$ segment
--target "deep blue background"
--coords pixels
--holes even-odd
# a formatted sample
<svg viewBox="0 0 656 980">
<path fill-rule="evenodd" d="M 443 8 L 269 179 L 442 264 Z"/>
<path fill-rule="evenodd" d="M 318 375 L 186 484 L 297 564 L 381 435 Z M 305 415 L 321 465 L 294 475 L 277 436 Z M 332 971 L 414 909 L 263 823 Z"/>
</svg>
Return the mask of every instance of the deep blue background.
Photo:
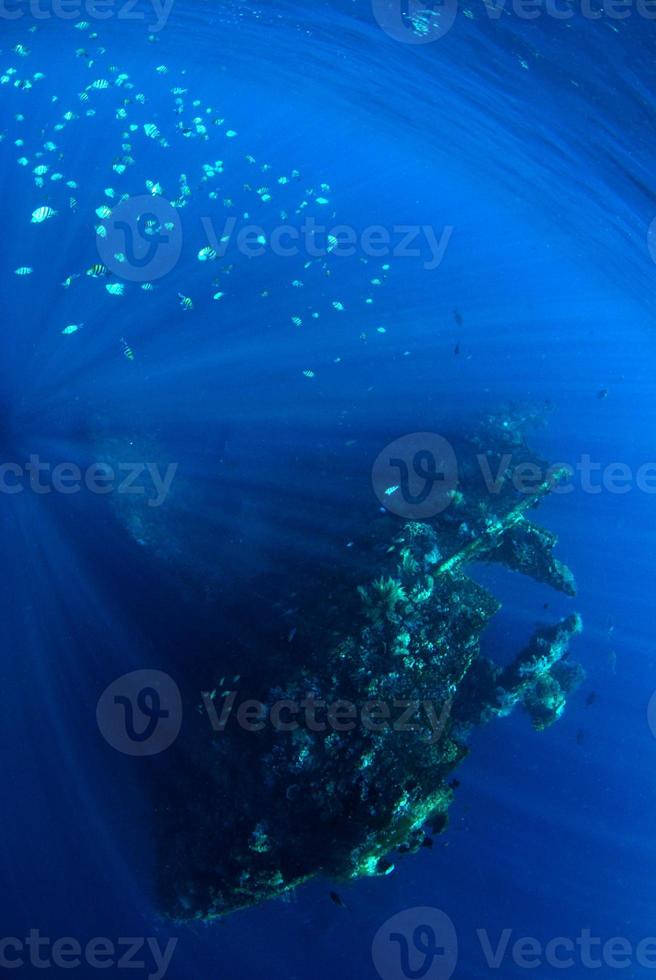
<svg viewBox="0 0 656 980">
<path fill-rule="evenodd" d="M 34 140 L 102 70 L 89 69 L 72 52 L 94 45 L 61 20 L 2 23 L 0 66 L 47 74 L 33 91 L 0 88 L 3 348 L 0 374 L 6 459 L 34 450 L 56 459 L 92 457 L 95 431 L 155 435 L 200 482 L 205 516 L 220 538 L 216 565 L 247 583 L 253 565 L 274 566 L 276 554 L 343 549 L 362 499 L 375 515 L 378 504 L 367 481 L 375 453 L 392 439 L 498 406 L 509 399 L 554 407 L 535 443 L 548 457 L 574 463 L 586 452 L 603 465 L 620 461 L 634 468 L 653 459 L 654 268 L 647 246 L 647 229 L 656 212 L 653 188 L 653 24 L 634 14 L 625 21 L 489 19 L 479 3 L 434 44 L 402 46 L 377 28 L 367 3 L 258 6 L 179 2 L 155 45 L 148 44 L 145 24 L 111 20 L 97 27 L 107 63 L 129 72 L 164 129 L 174 84 L 183 84 L 225 116 L 240 138 L 220 151 L 178 140 L 161 167 L 140 141 L 136 168 L 122 188 L 141 194 L 145 178 L 167 181 L 221 155 L 227 162 L 221 193 L 239 200 L 252 176 L 244 154 L 272 163 L 274 174 L 300 169 L 303 188 L 329 182 L 336 220 L 354 225 L 419 223 L 455 227 L 444 264 L 431 273 L 413 259 L 395 260 L 371 310 L 363 303 L 380 263 L 345 260 L 329 284 L 309 278 L 301 302 L 322 308 L 322 318 L 296 331 L 288 318 L 300 302 L 289 285 L 301 266 L 284 260 L 240 260 L 224 302 L 183 314 L 174 294 L 202 295 L 195 211 L 185 215 L 186 257 L 154 294 L 115 298 L 85 279 L 66 292 L 60 281 L 96 261 L 92 210 L 102 202 L 120 129 L 102 109 L 66 140 L 65 172 L 80 180 L 79 212 L 35 228 L 28 217 L 45 199 L 16 161 L 16 138 Z M 488 973 L 474 930 L 512 928 L 517 936 L 621 935 L 634 942 L 656 933 L 653 899 L 656 742 L 647 723 L 647 705 L 655 687 L 652 643 L 654 508 L 651 495 L 577 492 L 546 502 L 540 518 L 561 537 L 559 554 L 576 573 L 585 631 L 574 647 L 589 676 L 558 725 L 539 736 L 519 714 L 476 735 L 446 835 L 387 878 L 361 881 L 342 890 L 348 912 L 330 903 L 325 882 L 300 889 L 291 900 L 241 913 L 214 927 L 172 928 L 153 910 L 149 803 L 143 793 L 142 760 L 124 760 L 103 743 L 95 725 L 95 704 L 102 689 L 122 671 L 193 657 L 198 638 L 181 610 L 176 637 L 163 645 L 154 610 L 160 572 L 138 556 L 97 500 L 43 501 L 28 495 L 0 500 L 2 649 L 1 933 L 20 936 L 35 927 L 47 936 L 179 936 L 170 977 L 370 978 L 372 938 L 387 917 L 405 908 L 433 904 L 451 915 L 460 937 L 459 977 Z M 549 600 L 554 615 L 571 604 L 509 574 L 480 570 L 505 603 L 484 641 L 492 654 L 521 645 Z M 250 506 L 237 531 L 217 501 L 217 462 L 226 440 Z M 59 332 L 66 323 L 85 321 L 84 330 L 70 339 Z M 133 364 L 121 356 L 121 336 L 136 350 Z M 11 53 L 19 41 L 32 49 L 28 60 Z M 28 280 L 12 275 L 24 263 L 36 269 Z M 249 555 L 234 555 L 240 535 L 247 536 Z M 226 646 L 243 625 L 225 623 Z M 344 301 L 346 313 L 330 315 L 332 299 Z M 524 974 L 508 962 L 504 976 Z"/>
</svg>

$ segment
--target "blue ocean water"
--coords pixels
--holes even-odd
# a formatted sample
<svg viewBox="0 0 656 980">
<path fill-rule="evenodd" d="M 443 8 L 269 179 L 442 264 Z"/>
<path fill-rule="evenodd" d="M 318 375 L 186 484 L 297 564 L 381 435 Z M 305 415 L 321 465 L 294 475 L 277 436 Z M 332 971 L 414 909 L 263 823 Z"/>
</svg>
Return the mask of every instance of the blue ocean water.
<svg viewBox="0 0 656 980">
<path fill-rule="evenodd" d="M 571 3 L 572 18 L 462 3 L 448 32 L 432 38 L 418 4 L 408 6 L 429 34 L 395 37 L 377 21 L 395 5 L 348 2 L 259 4 L 176 0 L 162 24 L 156 8 L 109 6 L 103 19 L 81 4 L 68 19 L 58 9 L 3 6 L 0 57 L 3 343 L 0 439 L 3 461 L 44 460 L 78 465 L 138 452 L 174 465 L 186 490 L 157 511 L 158 556 L 145 546 L 148 528 L 126 527 L 104 494 L 2 493 L 2 667 L 1 936 L 92 937 L 177 939 L 167 977 L 376 978 L 371 942 L 389 918 L 407 909 L 437 907 L 452 920 L 458 936 L 457 977 L 523 976 L 527 968 L 509 954 L 498 969 L 487 963 L 479 935 L 533 937 L 544 946 L 557 937 L 619 937 L 633 946 L 622 975 L 648 975 L 634 948 L 656 933 L 652 898 L 655 737 L 647 714 L 655 683 L 652 632 L 654 497 L 636 476 L 653 459 L 654 267 L 648 230 L 655 217 L 653 23 L 636 5 L 589 12 Z M 530 437 L 547 459 L 596 466 L 588 486 L 578 470 L 571 494 L 553 495 L 540 508 L 540 523 L 559 534 L 558 556 L 574 571 L 580 591 L 574 603 L 507 571 L 480 567 L 475 573 L 504 603 L 482 642 L 492 655 L 521 647 L 540 618 L 580 610 L 586 627 L 572 648 L 588 675 L 556 726 L 537 734 L 519 711 L 475 734 L 446 831 L 430 848 L 398 861 L 393 874 L 342 885 L 316 880 L 289 895 L 208 926 L 172 924 L 159 912 L 153 884 L 153 778 L 175 779 L 175 772 L 113 750 L 97 728 L 97 700 L 112 680 L 134 669 L 162 669 L 191 687 L 209 656 L 236 674 L 244 657 L 266 669 L 272 654 L 256 610 L 283 598 L 287 575 L 345 562 L 352 536 L 380 512 L 370 473 L 381 447 L 409 433 L 446 430 L 510 403 L 544 410 L 548 422 Z M 191 190 L 181 213 L 182 254 L 148 292 L 130 275 L 120 296 L 104 288 L 123 279 L 85 274 L 104 257 L 96 228 L 121 196 L 182 197 L 181 174 Z M 227 213 L 270 234 L 276 225 L 298 222 L 305 215 L 353 229 L 359 242 L 351 257 L 246 253 L 231 240 L 220 259 L 198 262 L 210 219 L 219 246 Z M 180 592 L 171 568 L 190 552 L 200 567 L 209 603 L 197 606 Z M 387 230 L 392 243 L 373 256 L 360 237 L 371 227 Z M 403 228 L 420 229 L 417 255 L 393 254 Z M 565 973 L 617 974 L 608 956 L 597 969 L 577 958 Z M 624 466 L 621 491 L 601 477 L 613 463 Z M 89 978 L 99 971 L 88 964 L 67 971 Z M 383 980 L 410 975 L 393 963 Z M 15 975 L 42 975 L 28 961 Z M 554 974 L 543 959 L 532 973 Z M 156 971 L 147 954 L 140 976 Z M 34 221 L 39 207 L 58 212 Z M 329 900 L 335 886 L 346 908 Z M 116 961 L 104 974 L 122 976 Z"/>
</svg>

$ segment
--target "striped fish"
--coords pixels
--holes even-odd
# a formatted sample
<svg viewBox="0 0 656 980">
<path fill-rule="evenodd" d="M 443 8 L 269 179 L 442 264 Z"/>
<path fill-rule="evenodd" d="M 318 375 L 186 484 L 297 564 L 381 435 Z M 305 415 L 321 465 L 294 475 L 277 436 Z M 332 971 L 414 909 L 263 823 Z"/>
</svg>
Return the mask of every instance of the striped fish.
<svg viewBox="0 0 656 980">
<path fill-rule="evenodd" d="M 41 223 L 57 214 L 58 212 L 48 206 L 41 206 L 32 213 L 31 223 Z"/>
<path fill-rule="evenodd" d="M 86 275 L 95 278 L 99 278 L 108 275 L 108 269 L 104 264 L 100 263 L 95 263 L 87 270 Z"/>
<path fill-rule="evenodd" d="M 122 352 L 125 357 L 130 361 L 134 361 L 135 355 L 133 350 L 124 338 L 121 338 Z"/>
</svg>

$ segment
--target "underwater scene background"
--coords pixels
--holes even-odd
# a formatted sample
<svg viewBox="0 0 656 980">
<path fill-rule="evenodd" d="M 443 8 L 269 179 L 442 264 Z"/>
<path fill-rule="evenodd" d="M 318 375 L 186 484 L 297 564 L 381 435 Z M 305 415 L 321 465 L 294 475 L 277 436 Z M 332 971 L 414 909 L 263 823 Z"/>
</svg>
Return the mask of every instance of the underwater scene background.
<svg viewBox="0 0 656 980">
<path fill-rule="evenodd" d="M 653 633 L 654 409 L 654 15 L 649 3 L 586 4 L 321 2 L 40 3 L 5 2 L 0 9 L 0 175 L 2 182 L 1 530 L 5 572 L 0 581 L 2 624 L 1 971 L 23 976 L 57 973 L 184 977 L 373 978 L 581 975 L 643 977 L 656 966 L 653 888 L 656 727 Z M 571 656 L 586 672 L 554 724 L 538 732 L 521 709 L 471 732 L 471 752 L 449 779 L 449 825 L 420 828 L 426 844 L 386 858 L 352 881 L 320 875 L 215 921 L 195 912 L 201 888 L 179 889 L 188 834 L 211 880 L 217 853 L 235 843 L 220 836 L 260 784 L 239 753 L 220 755 L 221 789 L 193 777 L 198 738 L 211 754 L 205 709 L 246 676 L 264 701 L 286 671 L 319 668 L 330 636 L 351 634 L 362 616 L 359 588 L 390 575 L 386 547 L 417 514 L 398 504 L 401 489 L 376 466 L 388 446 L 413 466 L 430 433 L 448 441 L 467 488 L 459 438 L 491 423 L 522 433 L 512 445 L 568 468 L 568 478 L 540 501 L 539 525 L 558 536 L 557 555 L 577 579 L 576 598 L 494 562 L 473 562 L 466 575 L 502 604 L 481 635 L 482 655 L 507 666 L 539 627 L 579 613 L 584 627 L 571 641 Z M 160 703 L 159 672 L 171 678 L 181 698 L 162 743 L 150 755 L 128 744 L 115 726 L 128 718 L 127 690 L 110 685 L 143 670 L 148 696 L 131 704 L 145 716 Z M 311 866 L 329 871 L 347 825 L 326 819 L 327 798 L 314 797 Z M 367 636 L 396 624 L 398 595 Z M 306 812 L 296 789 L 285 796 L 290 816 Z M 488 529 L 498 514 L 487 496 L 478 515 Z"/>
</svg>

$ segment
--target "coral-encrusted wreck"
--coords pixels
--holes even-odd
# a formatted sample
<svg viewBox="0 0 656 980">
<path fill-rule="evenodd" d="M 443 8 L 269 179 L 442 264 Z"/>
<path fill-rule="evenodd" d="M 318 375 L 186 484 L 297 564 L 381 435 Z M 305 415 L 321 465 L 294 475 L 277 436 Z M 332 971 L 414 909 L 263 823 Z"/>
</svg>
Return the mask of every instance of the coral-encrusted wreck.
<svg viewBox="0 0 656 980">
<path fill-rule="evenodd" d="M 512 419 L 490 419 L 473 437 L 459 440 L 460 481 L 451 505 L 431 521 L 412 522 L 384 515 L 365 533 L 366 547 L 353 550 L 363 558 L 340 581 L 308 583 L 308 602 L 302 605 L 296 641 L 304 653 L 277 684 L 263 691 L 255 675 L 239 679 L 240 703 L 246 691 L 262 705 L 251 704 L 241 723 L 223 723 L 226 705 L 237 707 L 232 692 L 213 677 L 214 690 L 204 696 L 202 726 L 166 791 L 166 806 L 159 805 L 155 833 L 159 848 L 159 890 L 166 913 L 177 919 L 210 919 L 273 898 L 318 874 L 341 880 L 391 871 L 398 854 L 419 849 L 429 827 L 438 832 L 446 827 L 453 772 L 466 754 L 470 730 L 521 705 L 540 730 L 560 717 L 569 691 L 581 680 L 582 670 L 568 660 L 568 642 L 582 627 L 577 614 L 541 628 L 510 664 L 502 667 L 481 655 L 481 634 L 500 606 L 492 594 L 467 575 L 473 563 L 499 563 L 573 596 L 575 591 L 571 573 L 551 554 L 556 539 L 527 516 L 552 489 L 560 477 L 530 452 Z M 536 462 L 544 475 L 528 493 L 518 491 L 512 478 L 517 466 Z M 505 477 L 492 493 L 476 460 L 482 452 L 491 471 L 505 466 Z"/>
</svg>

